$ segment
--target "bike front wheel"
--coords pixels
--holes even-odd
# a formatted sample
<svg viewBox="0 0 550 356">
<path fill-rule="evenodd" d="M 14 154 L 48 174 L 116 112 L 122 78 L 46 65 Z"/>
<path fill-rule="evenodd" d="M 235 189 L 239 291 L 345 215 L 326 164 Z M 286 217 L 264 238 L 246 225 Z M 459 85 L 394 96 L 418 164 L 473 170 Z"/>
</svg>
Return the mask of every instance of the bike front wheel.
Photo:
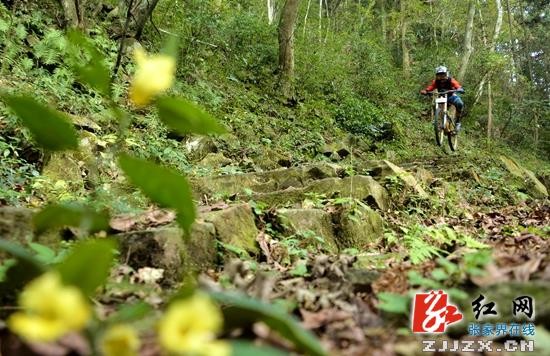
<svg viewBox="0 0 550 356">
<path fill-rule="evenodd" d="M 435 114 L 433 123 L 435 136 L 437 145 L 440 146 L 442 145 L 444 134 L 444 117 L 445 113 L 441 109 L 437 108 Z"/>
<path fill-rule="evenodd" d="M 448 139 L 448 143 L 450 148 L 453 152 L 457 150 L 458 148 L 458 133 L 457 133 L 453 130 L 454 131 L 450 131 L 447 135 Z"/>
<path fill-rule="evenodd" d="M 453 152 L 457 150 L 458 146 L 458 134 L 456 131 L 456 121 L 455 123 L 456 114 L 454 108 L 455 107 L 452 107 L 449 114 L 448 121 L 448 127 L 449 125 L 447 132 L 448 143 L 450 148 Z"/>
</svg>

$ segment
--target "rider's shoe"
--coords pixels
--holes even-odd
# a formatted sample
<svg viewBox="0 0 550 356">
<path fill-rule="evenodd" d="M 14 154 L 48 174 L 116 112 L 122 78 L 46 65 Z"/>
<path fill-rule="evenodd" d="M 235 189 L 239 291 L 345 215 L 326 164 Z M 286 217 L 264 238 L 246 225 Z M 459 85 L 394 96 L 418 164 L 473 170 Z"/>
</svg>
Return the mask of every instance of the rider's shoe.
<svg viewBox="0 0 550 356">
<path fill-rule="evenodd" d="M 455 133 L 459 133 L 461 130 L 461 124 L 459 121 L 457 124 L 456 122 L 455 129 Z"/>
</svg>

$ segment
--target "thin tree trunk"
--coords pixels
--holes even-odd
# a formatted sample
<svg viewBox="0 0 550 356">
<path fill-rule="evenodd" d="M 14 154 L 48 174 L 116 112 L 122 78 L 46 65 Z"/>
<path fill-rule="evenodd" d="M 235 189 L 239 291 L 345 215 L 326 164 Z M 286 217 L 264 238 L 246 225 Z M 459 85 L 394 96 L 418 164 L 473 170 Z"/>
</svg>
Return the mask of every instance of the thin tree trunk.
<svg viewBox="0 0 550 356">
<path fill-rule="evenodd" d="M 493 33 L 492 47 L 491 49 L 494 53 L 495 49 L 495 46 L 497 42 L 498 37 L 499 37 L 502 25 L 503 17 L 503 10 L 501 2 L 501 0 L 495 0 L 495 1 L 497 8 L 497 21 L 496 19 L 494 34 Z"/>
<path fill-rule="evenodd" d="M 132 9 L 134 1 L 135 0 L 129 0 L 128 8 L 127 10 L 125 24 L 122 35 L 120 39 L 120 40 L 116 61 L 113 70 L 112 78 L 114 79 L 115 78 L 121 63 L 123 53 L 125 48 L 126 38 L 130 22 Z"/>
<path fill-rule="evenodd" d="M 274 19 L 275 15 L 275 5 L 274 0 L 267 0 L 267 7 L 268 23 L 269 25 L 273 24 Z"/>
<path fill-rule="evenodd" d="M 307 21 L 308 17 L 311 3 L 311 0 L 308 0 L 308 2 L 306 12 L 304 19 L 304 26 L 303 31 L 304 37 L 306 33 L 306 29 Z"/>
<path fill-rule="evenodd" d="M 472 0 L 469 1 L 468 19 L 467 23 L 465 36 L 464 41 L 464 51 L 465 51 L 457 78 L 461 82 L 464 78 L 466 73 L 470 58 L 473 52 L 472 40 L 473 34 L 473 29 L 475 14 L 475 2 Z"/>
<path fill-rule="evenodd" d="M 319 40 L 321 40 L 322 36 L 322 14 L 323 4 L 323 0 L 319 0 Z"/>
<path fill-rule="evenodd" d="M 510 49 L 512 56 L 512 67 L 511 80 L 514 81 L 516 77 L 517 73 L 516 66 L 518 63 L 516 56 L 516 52 L 515 48 L 516 46 L 514 42 L 513 30 L 512 23 L 512 17 L 510 8 L 510 4 L 509 0 L 506 0 L 507 11 L 507 15 L 509 31 Z"/>
<path fill-rule="evenodd" d="M 502 7 L 501 0 L 495 0 L 497 8 L 497 19 L 495 24 L 495 28 L 492 41 L 490 50 L 494 53 L 495 49 L 498 37 L 499 37 L 502 24 L 503 15 L 503 11 Z M 488 97 L 488 113 L 487 134 L 487 138 L 490 140 L 492 137 L 493 120 L 492 103 L 492 95 L 491 76 L 489 73 L 488 85 L 487 83 Z"/>
<path fill-rule="evenodd" d="M 488 102 L 488 107 L 487 128 L 487 138 L 489 141 L 492 137 L 493 125 L 492 96 L 492 90 L 491 81 L 489 80 L 487 84 Z"/>
<path fill-rule="evenodd" d="M 327 20 L 326 31 L 324 42 L 326 43 L 328 39 L 328 36 L 330 28 L 330 18 L 331 20 L 328 4 L 328 0 L 324 0 L 325 2 L 326 16 Z"/>
<path fill-rule="evenodd" d="M 282 10 L 279 26 L 279 34 L 278 38 L 279 42 L 279 56 L 280 82 L 280 88 L 283 95 L 288 98 L 293 96 L 294 63 L 294 32 L 298 11 L 298 7 L 300 0 L 286 0 L 286 1 Z"/>
<path fill-rule="evenodd" d="M 405 0 L 400 0 L 401 24 L 401 38 L 402 60 L 402 67 L 405 78 L 410 75 L 410 54 L 406 37 L 407 33 L 407 29 L 408 25 L 406 15 L 406 11 Z"/>
<path fill-rule="evenodd" d="M 384 41 L 385 43 L 387 39 L 387 22 L 386 5 L 385 7 L 386 1 L 384 0 L 378 0 L 379 11 L 380 15 L 381 25 L 382 37 Z"/>
<path fill-rule="evenodd" d="M 139 41 L 142 35 L 145 25 L 146 24 L 148 19 L 151 17 L 154 10 L 158 4 L 159 0 L 152 0 L 149 4 L 145 11 L 143 12 L 137 22 L 136 30 L 135 39 Z"/>
</svg>

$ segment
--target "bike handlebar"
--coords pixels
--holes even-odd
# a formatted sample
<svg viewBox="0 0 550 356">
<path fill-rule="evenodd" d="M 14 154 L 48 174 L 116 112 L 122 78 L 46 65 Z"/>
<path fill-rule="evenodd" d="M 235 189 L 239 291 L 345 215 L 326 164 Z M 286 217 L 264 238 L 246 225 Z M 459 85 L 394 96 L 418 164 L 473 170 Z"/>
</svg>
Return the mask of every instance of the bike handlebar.
<svg viewBox="0 0 550 356">
<path fill-rule="evenodd" d="M 433 90 L 435 91 L 428 92 L 424 95 L 435 95 L 433 94 L 440 95 L 444 95 L 450 93 L 458 92 L 462 92 L 465 90 L 461 89 L 452 89 L 454 90 L 441 91 Z"/>
</svg>

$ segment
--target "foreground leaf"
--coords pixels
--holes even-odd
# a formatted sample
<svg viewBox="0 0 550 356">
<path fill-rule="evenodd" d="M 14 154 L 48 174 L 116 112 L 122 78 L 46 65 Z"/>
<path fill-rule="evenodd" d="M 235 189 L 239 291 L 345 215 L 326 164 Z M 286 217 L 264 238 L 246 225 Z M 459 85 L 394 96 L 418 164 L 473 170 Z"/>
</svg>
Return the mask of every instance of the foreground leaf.
<svg viewBox="0 0 550 356">
<path fill-rule="evenodd" d="M 2 98 L 21 120 L 30 131 L 37 144 L 43 148 L 54 151 L 70 149 L 78 149 L 78 144 L 77 133 L 72 124 L 63 114 L 49 107 L 39 103 L 30 97 L 26 96 L 20 96 L 4 95 Z"/>
<path fill-rule="evenodd" d="M 105 239 L 91 239 L 78 243 L 67 257 L 57 268 L 60 273 L 64 283 L 77 286 L 84 294 L 90 295 L 94 293 L 97 288 L 105 282 L 109 274 L 111 268 L 114 262 L 116 245 L 114 241 Z"/>
<path fill-rule="evenodd" d="M 51 228 L 57 228 L 65 226 L 71 226 L 80 228 L 90 233 L 109 229 L 109 215 L 107 211 L 103 211 L 97 212 L 86 206 L 70 204 L 53 204 L 44 208 L 33 217 L 33 223 L 35 228 L 35 232 L 39 234 Z"/>
<path fill-rule="evenodd" d="M 221 304 L 226 328 L 234 328 L 249 325 L 260 320 L 284 337 L 293 342 L 296 348 L 303 353 L 310 355 L 325 355 L 327 354 L 313 334 L 306 330 L 299 324 L 298 320 L 288 315 L 284 310 L 244 296 L 226 293 L 212 292 L 210 294 L 212 298 Z"/>
<path fill-rule="evenodd" d="M 181 134 L 222 134 L 227 131 L 209 114 L 204 111 L 194 104 L 184 99 L 178 98 L 163 97 L 158 100 L 156 104 L 160 118 L 167 126 Z"/>
<path fill-rule="evenodd" d="M 284 356 L 289 354 L 287 352 L 283 352 L 274 348 L 267 346 L 259 346 L 254 344 L 250 342 L 242 341 L 230 341 L 232 351 L 231 355 L 238 356 Z"/>
<path fill-rule="evenodd" d="M 0 284 L 0 301 L 5 301 L 5 299 L 14 299 L 17 292 L 26 284 L 31 280 L 37 277 L 45 271 L 46 269 L 41 262 L 35 258 L 20 245 L 4 239 L 0 239 L 0 251 L 3 251 L 15 258 L 16 264 L 10 267 L 5 274 L 5 279 Z"/>
<path fill-rule="evenodd" d="M 110 72 L 108 68 L 105 64 L 105 56 L 96 48 L 92 42 L 81 33 L 73 30 L 69 32 L 67 37 L 71 45 L 72 55 L 69 62 L 72 69 L 77 75 L 80 81 L 90 86 L 98 91 L 106 97 L 110 97 L 110 91 L 111 83 Z"/>
<path fill-rule="evenodd" d="M 409 303 L 410 297 L 403 295 L 392 293 L 383 292 L 376 295 L 380 301 L 378 308 L 387 312 L 399 314 L 408 314 L 410 310 L 409 309 Z"/>
<path fill-rule="evenodd" d="M 175 171 L 145 160 L 133 157 L 124 154 L 119 157 L 119 165 L 132 183 L 136 185 L 146 196 L 161 206 L 174 209 L 177 213 L 177 221 L 184 230 L 188 232 L 195 218 L 195 210 L 193 201 L 191 191 L 186 178 Z"/>
<path fill-rule="evenodd" d="M 144 302 L 140 302 L 130 305 L 124 305 L 116 312 L 110 316 L 107 320 L 109 323 L 116 324 L 120 324 L 129 323 L 143 318 L 149 313 L 153 310 L 151 306 Z"/>
</svg>

